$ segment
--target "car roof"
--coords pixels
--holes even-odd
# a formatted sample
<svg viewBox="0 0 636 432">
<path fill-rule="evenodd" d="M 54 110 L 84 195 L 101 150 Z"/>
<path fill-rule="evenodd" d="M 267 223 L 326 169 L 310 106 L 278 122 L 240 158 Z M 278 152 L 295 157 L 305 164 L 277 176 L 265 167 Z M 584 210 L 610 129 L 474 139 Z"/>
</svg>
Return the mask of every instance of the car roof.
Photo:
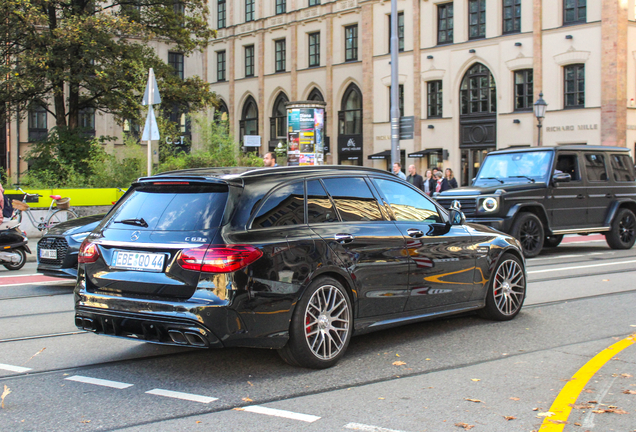
<svg viewBox="0 0 636 432">
<path fill-rule="evenodd" d="M 537 147 L 539 146 L 529 147 L 511 147 L 490 152 L 487 154 L 496 154 L 522 152 L 543 151 L 549 150 L 550 151 L 601 151 L 624 152 L 630 152 L 626 147 L 590 145 L 560 145 L 558 146 L 545 146 Z"/>
</svg>

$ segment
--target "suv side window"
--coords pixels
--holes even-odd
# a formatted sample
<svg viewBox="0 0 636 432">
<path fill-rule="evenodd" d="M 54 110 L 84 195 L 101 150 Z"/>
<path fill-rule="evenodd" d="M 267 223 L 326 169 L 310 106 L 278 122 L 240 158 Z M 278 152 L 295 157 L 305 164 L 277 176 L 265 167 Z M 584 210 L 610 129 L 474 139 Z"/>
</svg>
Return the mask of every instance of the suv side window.
<svg viewBox="0 0 636 432">
<path fill-rule="evenodd" d="M 581 179 L 580 170 L 578 162 L 577 154 L 558 154 L 557 162 L 556 167 L 556 171 L 561 171 L 559 172 L 570 174 L 572 181 L 580 181 Z"/>
<path fill-rule="evenodd" d="M 331 222 L 337 222 L 338 218 L 336 210 L 332 202 L 328 196 L 324 188 L 319 180 L 307 180 L 307 210 L 308 222 L 309 224 Z"/>
<path fill-rule="evenodd" d="M 387 200 L 394 214 L 397 221 L 413 221 L 429 223 L 436 223 L 443 222 L 436 206 L 428 199 L 416 191 L 407 186 L 394 181 L 379 179 L 373 179 L 373 181 Z"/>
<path fill-rule="evenodd" d="M 304 187 L 303 182 L 297 182 L 279 188 L 269 195 L 265 202 L 256 215 L 252 224 L 252 228 L 265 228 L 304 224 Z"/>
<path fill-rule="evenodd" d="M 605 162 L 605 155 L 601 153 L 589 153 L 584 153 L 584 157 L 588 181 L 608 181 L 607 172 Z"/>
<path fill-rule="evenodd" d="M 610 156 L 611 165 L 613 170 L 614 176 L 615 181 L 620 182 L 632 182 L 635 180 L 633 163 L 630 157 L 627 155 L 614 154 Z"/>
<path fill-rule="evenodd" d="M 363 178 L 350 178 L 331 178 L 323 179 L 324 185 L 334 201 L 337 209 L 343 222 L 370 221 L 384 221 L 376 199 Z"/>
</svg>

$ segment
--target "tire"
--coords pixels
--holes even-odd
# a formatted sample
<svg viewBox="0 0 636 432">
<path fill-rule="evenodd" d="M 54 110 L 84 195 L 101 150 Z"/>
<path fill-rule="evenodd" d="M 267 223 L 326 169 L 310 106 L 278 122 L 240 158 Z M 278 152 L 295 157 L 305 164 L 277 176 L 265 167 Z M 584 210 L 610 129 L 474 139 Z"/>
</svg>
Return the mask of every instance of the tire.
<svg viewBox="0 0 636 432">
<path fill-rule="evenodd" d="M 76 213 L 71 210 L 62 209 L 54 212 L 49 217 L 46 222 L 46 228 L 44 234 L 48 233 L 49 230 L 58 224 L 70 220 L 75 219 L 78 217 Z"/>
<path fill-rule="evenodd" d="M 545 236 L 543 244 L 543 247 L 556 247 L 560 244 L 563 239 L 564 235 L 555 235 L 551 236 Z"/>
<path fill-rule="evenodd" d="M 6 269 L 11 270 L 20 270 L 25 264 L 27 260 L 26 251 L 23 249 L 17 249 L 13 251 L 11 251 L 20 255 L 20 261 L 17 263 L 9 263 L 3 264 Z"/>
<path fill-rule="evenodd" d="M 621 208 L 617 213 L 612 222 L 610 231 L 606 235 L 606 240 L 611 249 L 629 249 L 633 247 L 636 239 L 636 217 L 632 211 L 626 208 Z"/>
<path fill-rule="evenodd" d="M 328 277 L 321 277 L 311 283 L 296 306 L 290 325 L 290 337 L 288 343 L 278 351 L 283 360 L 292 365 L 315 369 L 324 369 L 334 366 L 343 356 L 349 344 L 353 330 L 353 317 L 351 301 L 345 288 L 335 279 Z"/>
<path fill-rule="evenodd" d="M 511 254 L 504 254 L 497 266 L 495 272 L 491 277 L 484 308 L 478 311 L 479 315 L 484 318 L 497 321 L 506 321 L 515 318 L 521 310 L 526 294 L 526 281 L 522 264 L 519 258 Z"/>
<path fill-rule="evenodd" d="M 531 213 L 523 213 L 518 217 L 513 226 L 512 231 L 512 235 L 520 241 L 525 258 L 531 258 L 537 256 L 542 250 L 544 238 L 544 231 L 543 226 L 539 218 L 535 215 Z"/>
</svg>

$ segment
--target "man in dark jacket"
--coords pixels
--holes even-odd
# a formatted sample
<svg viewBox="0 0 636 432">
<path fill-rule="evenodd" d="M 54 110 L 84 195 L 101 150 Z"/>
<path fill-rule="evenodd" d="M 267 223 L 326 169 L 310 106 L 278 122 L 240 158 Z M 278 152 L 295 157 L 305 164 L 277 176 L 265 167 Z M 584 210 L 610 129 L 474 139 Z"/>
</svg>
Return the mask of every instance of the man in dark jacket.
<svg viewBox="0 0 636 432">
<path fill-rule="evenodd" d="M 421 175 L 417 174 L 416 169 L 414 165 L 410 165 L 408 168 L 409 174 L 406 179 L 409 183 L 413 184 L 413 185 L 421 190 L 423 190 L 424 189 L 423 184 L 423 178 Z"/>
</svg>

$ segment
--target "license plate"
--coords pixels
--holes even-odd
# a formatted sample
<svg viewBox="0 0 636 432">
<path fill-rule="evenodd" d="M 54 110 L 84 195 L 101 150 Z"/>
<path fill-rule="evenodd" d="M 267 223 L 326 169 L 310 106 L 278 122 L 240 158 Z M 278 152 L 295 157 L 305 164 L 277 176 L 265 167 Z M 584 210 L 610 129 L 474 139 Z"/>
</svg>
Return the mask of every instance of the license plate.
<svg viewBox="0 0 636 432">
<path fill-rule="evenodd" d="M 132 252 L 117 250 L 114 251 L 113 264 L 111 267 L 115 268 L 135 270 L 157 272 L 162 272 L 165 254 L 140 252 Z"/>
<path fill-rule="evenodd" d="M 57 250 L 44 249 L 40 249 L 40 258 L 51 259 L 57 259 Z"/>
</svg>

